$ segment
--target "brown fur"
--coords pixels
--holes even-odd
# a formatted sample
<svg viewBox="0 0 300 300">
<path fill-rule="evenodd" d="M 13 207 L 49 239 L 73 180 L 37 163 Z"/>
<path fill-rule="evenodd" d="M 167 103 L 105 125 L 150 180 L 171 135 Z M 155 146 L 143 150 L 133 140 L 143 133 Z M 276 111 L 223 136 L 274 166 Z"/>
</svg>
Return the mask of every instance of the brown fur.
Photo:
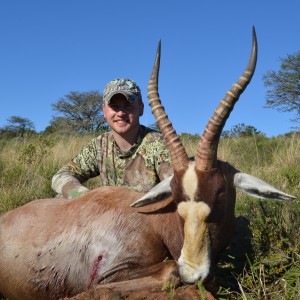
<svg viewBox="0 0 300 300">
<path fill-rule="evenodd" d="M 234 206 L 235 208 L 236 192 L 233 183 L 233 177 L 236 170 L 230 165 L 221 161 L 218 161 L 217 168 L 206 172 L 201 172 L 197 171 L 200 185 L 198 190 L 197 201 L 204 201 L 211 209 L 211 213 L 208 218 L 207 221 L 211 239 L 212 255 L 212 259 L 215 261 L 218 255 L 227 245 L 232 236 L 235 227 Z"/>
<path fill-rule="evenodd" d="M 103 187 L 95 190 L 76 200 L 52 199 L 36 200 L 3 215 L 0 220 L 1 227 L 0 244 L 0 292 L 10 299 L 56 299 L 63 296 L 72 296 L 87 289 L 93 268 L 94 258 L 89 258 L 94 253 L 89 249 L 96 244 L 105 242 L 96 239 L 104 234 L 96 230 L 103 228 L 106 232 L 112 232 L 121 245 L 122 251 L 113 262 L 103 278 L 96 278 L 95 283 L 106 283 L 139 278 L 157 273 L 157 269 L 164 267 L 160 264 L 166 259 L 178 259 L 183 240 L 181 219 L 176 215 L 176 206 L 173 202 L 161 209 L 158 204 L 139 210 L 130 207 L 130 203 L 140 198 L 140 194 L 122 187 Z M 109 257 L 109 254 L 101 253 Z"/>
<path fill-rule="evenodd" d="M 167 259 L 178 261 L 183 243 L 183 221 L 177 212 L 177 202 L 185 200 L 180 194 L 180 188 L 175 191 L 176 201 L 171 197 L 166 201 L 140 208 L 131 208 L 130 204 L 140 198 L 142 194 L 120 187 L 103 187 L 94 190 L 76 200 L 54 199 L 35 200 L 1 216 L 0 221 L 1 228 L 0 243 L 0 292 L 10 299 L 56 299 L 60 297 L 75 295 L 98 284 L 107 284 L 121 286 L 123 281 L 123 289 L 136 288 L 138 282 L 143 286 L 161 286 L 164 281 L 172 279 L 175 283 L 176 262 L 164 277 L 156 274 L 164 274 L 165 264 L 161 263 Z M 199 173 L 199 187 L 196 198 L 208 204 L 212 211 L 207 220 L 212 248 L 212 257 L 214 263 L 217 255 L 229 242 L 234 223 L 233 213 L 235 197 L 232 181 L 233 168 L 229 173 L 226 164 L 219 163 L 220 169 Z M 91 275 L 97 266 L 95 262 L 98 256 L 100 271 L 105 259 L 109 259 L 116 247 L 121 249 L 101 277 Z M 107 245 L 102 236 L 112 234 L 116 240 L 111 249 L 103 250 Z M 92 249 L 98 246 L 102 249 L 99 254 Z M 176 185 L 180 187 L 180 173 Z"/>
</svg>

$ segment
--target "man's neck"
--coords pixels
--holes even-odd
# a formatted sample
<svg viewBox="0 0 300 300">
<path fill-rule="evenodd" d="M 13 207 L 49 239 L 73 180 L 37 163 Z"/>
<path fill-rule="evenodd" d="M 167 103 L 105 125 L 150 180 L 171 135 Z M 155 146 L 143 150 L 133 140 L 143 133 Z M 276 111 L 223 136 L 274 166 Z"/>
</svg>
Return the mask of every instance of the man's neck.
<svg viewBox="0 0 300 300">
<path fill-rule="evenodd" d="M 120 149 L 121 151 L 126 152 L 130 150 L 135 143 L 136 142 L 140 126 L 138 126 L 135 131 L 135 133 L 131 133 L 127 135 L 121 135 L 113 131 L 113 136 L 116 143 Z"/>
</svg>

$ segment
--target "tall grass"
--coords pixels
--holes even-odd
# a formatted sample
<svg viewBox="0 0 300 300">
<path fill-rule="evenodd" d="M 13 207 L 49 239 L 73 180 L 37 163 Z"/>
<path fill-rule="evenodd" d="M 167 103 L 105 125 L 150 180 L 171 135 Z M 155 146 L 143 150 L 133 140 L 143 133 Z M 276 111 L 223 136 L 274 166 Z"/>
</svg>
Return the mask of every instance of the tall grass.
<svg viewBox="0 0 300 300">
<path fill-rule="evenodd" d="M 51 180 L 53 176 L 59 168 L 79 152 L 81 148 L 89 142 L 94 137 L 91 135 L 87 136 L 46 136 L 37 136 L 26 139 L 22 139 L 16 138 L 8 140 L 0 139 L 0 213 L 11 210 L 32 200 L 36 199 L 54 197 L 55 193 L 51 189 Z"/>
<path fill-rule="evenodd" d="M 218 294 L 219 299 L 295 299 L 300 298 L 300 187 L 300 137 L 295 135 L 290 137 L 267 138 L 262 136 L 243 138 L 230 138 L 221 140 L 219 147 L 219 158 L 229 162 L 242 171 L 257 176 L 284 191 L 297 197 L 296 201 L 288 202 L 264 201 L 252 198 L 238 192 L 237 196 L 236 215 L 244 217 L 239 218 L 239 239 L 234 240 L 233 245 L 224 253 L 218 266 L 217 281 L 221 287 Z M 56 196 L 51 189 L 51 178 L 59 168 L 80 151 L 94 136 L 89 134 L 82 136 L 40 136 L 23 139 L 0 139 L 0 212 L 6 212 L 37 198 L 46 198 Z M 200 136 L 184 134 L 181 138 L 189 156 L 195 155 Z M 86 183 L 91 188 L 98 185 L 97 178 Z"/>
</svg>

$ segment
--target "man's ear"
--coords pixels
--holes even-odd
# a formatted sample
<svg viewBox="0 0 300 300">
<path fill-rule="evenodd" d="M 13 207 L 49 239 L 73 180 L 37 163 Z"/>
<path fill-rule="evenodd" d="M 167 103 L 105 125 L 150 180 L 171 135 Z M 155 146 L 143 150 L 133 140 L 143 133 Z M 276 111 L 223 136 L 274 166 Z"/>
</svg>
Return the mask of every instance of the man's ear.
<svg viewBox="0 0 300 300">
<path fill-rule="evenodd" d="M 106 119 L 106 112 L 105 108 L 106 106 L 104 102 L 102 104 L 102 109 L 104 118 Z"/>
<path fill-rule="evenodd" d="M 142 116 L 144 111 L 144 104 L 140 99 L 139 101 L 139 116 Z"/>
</svg>

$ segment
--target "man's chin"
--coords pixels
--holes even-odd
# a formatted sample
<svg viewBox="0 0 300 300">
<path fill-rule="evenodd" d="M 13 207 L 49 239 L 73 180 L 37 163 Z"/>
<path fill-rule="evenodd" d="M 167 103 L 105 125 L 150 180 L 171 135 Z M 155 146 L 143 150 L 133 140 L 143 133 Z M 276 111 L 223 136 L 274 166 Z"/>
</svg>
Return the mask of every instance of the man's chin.
<svg viewBox="0 0 300 300">
<path fill-rule="evenodd" d="M 116 126 L 113 128 L 115 132 L 117 132 L 119 134 L 126 133 L 130 131 L 130 127 L 127 123 L 126 127 L 125 125 L 123 126 Z"/>
</svg>

